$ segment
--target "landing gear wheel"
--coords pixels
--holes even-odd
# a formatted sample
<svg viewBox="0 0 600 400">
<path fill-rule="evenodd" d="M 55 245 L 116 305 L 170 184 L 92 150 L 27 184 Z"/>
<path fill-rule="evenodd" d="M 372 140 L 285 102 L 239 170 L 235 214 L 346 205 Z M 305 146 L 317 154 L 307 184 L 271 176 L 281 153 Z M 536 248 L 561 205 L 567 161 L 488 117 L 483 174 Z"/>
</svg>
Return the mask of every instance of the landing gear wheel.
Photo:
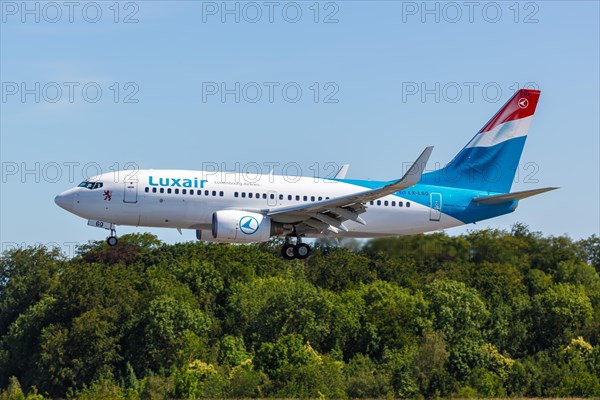
<svg viewBox="0 0 600 400">
<path fill-rule="evenodd" d="M 112 246 L 116 246 L 118 242 L 118 240 L 116 236 L 109 236 L 106 241 L 108 245 L 112 247 Z"/>
<path fill-rule="evenodd" d="M 293 249 L 293 253 L 296 259 L 305 259 L 309 256 L 310 252 L 310 248 L 308 244 L 302 243 L 298 243 Z"/>
<path fill-rule="evenodd" d="M 281 254 L 283 258 L 287 260 L 291 260 L 295 258 L 294 251 L 295 246 L 290 243 L 285 243 L 281 250 Z"/>
</svg>

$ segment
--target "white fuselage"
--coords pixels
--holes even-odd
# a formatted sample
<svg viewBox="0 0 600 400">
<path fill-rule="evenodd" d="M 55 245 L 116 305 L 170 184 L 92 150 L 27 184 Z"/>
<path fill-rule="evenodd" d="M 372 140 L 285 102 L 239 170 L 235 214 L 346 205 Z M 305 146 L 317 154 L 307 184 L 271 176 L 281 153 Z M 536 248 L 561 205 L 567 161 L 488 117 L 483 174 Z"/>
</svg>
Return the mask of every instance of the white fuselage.
<svg viewBox="0 0 600 400">
<path fill-rule="evenodd" d="M 89 180 L 101 183 L 101 187 L 94 188 L 78 187 L 68 190 L 57 197 L 56 202 L 62 207 L 83 218 L 108 222 L 119 225 L 205 230 L 210 230 L 213 213 L 222 210 L 232 209 L 259 212 L 277 207 L 299 205 L 364 191 L 366 187 L 330 179 L 268 175 L 216 174 L 212 172 L 176 170 L 140 170 L 135 172 L 123 171 L 116 178 L 114 173 L 104 174 Z M 394 194 L 366 204 L 367 211 L 360 215 L 366 225 L 351 221 L 343 223 L 349 230 L 331 234 L 331 236 L 363 238 L 412 234 L 443 229 L 464 224 L 446 213 L 432 218 L 432 208 Z M 295 222 L 293 216 L 282 217 L 278 222 L 291 224 Z"/>
</svg>

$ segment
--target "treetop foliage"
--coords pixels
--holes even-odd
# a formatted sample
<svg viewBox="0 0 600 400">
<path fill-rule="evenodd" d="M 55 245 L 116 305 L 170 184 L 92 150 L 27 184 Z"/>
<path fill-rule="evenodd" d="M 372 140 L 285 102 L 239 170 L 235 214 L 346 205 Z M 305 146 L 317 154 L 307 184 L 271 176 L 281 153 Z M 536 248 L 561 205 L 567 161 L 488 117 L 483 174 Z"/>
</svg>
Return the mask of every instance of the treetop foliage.
<svg viewBox="0 0 600 400">
<path fill-rule="evenodd" d="M 371 240 L 363 244 L 346 240 L 338 246 L 326 241 L 316 241 L 314 254 L 306 261 L 285 261 L 278 256 L 279 241 L 240 246 L 194 242 L 166 245 L 151 234 L 123 235 L 115 248 L 96 241 L 80 247 L 75 258 L 67 259 L 56 249 L 33 247 L 6 251 L 0 261 L 0 388 L 0 399 L 99 398 L 145 399 L 222 397 L 321 397 L 346 398 L 405 397 L 600 396 L 600 237 L 574 241 L 567 237 L 546 237 L 518 223 L 511 231 L 483 230 L 453 237 L 443 233 Z"/>
</svg>

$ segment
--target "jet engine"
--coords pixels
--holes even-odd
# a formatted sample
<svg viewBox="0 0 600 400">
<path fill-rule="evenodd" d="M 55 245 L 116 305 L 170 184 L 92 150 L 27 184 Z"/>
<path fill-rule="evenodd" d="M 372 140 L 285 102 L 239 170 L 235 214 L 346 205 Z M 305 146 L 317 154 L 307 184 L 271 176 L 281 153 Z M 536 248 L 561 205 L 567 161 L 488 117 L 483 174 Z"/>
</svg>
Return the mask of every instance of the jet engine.
<svg viewBox="0 0 600 400">
<path fill-rule="evenodd" d="M 247 243 L 268 241 L 273 236 L 279 235 L 283 234 L 283 225 L 272 221 L 269 217 L 259 213 L 250 212 L 239 210 L 221 210 L 214 213 L 212 219 L 212 239 L 215 241 L 229 243 Z"/>
<path fill-rule="evenodd" d="M 196 230 L 196 238 L 199 240 L 206 242 L 219 243 L 220 241 L 213 238 L 211 230 Z"/>
</svg>

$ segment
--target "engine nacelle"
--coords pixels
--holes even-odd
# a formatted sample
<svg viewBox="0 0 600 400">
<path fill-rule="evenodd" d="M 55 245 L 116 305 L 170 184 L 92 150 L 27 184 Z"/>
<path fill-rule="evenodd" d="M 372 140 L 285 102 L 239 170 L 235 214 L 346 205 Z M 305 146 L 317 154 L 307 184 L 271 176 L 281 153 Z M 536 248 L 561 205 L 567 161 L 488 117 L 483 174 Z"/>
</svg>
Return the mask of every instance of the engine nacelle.
<svg viewBox="0 0 600 400">
<path fill-rule="evenodd" d="M 211 230 L 196 230 L 196 238 L 201 241 L 215 243 L 219 243 L 220 241 L 213 238 Z"/>
<path fill-rule="evenodd" d="M 268 241 L 273 235 L 279 235 L 283 233 L 283 225 L 272 221 L 269 217 L 258 213 L 249 212 L 238 210 L 223 210 L 213 213 L 212 222 L 212 237 L 215 241 L 231 243 L 247 243 Z"/>
</svg>

